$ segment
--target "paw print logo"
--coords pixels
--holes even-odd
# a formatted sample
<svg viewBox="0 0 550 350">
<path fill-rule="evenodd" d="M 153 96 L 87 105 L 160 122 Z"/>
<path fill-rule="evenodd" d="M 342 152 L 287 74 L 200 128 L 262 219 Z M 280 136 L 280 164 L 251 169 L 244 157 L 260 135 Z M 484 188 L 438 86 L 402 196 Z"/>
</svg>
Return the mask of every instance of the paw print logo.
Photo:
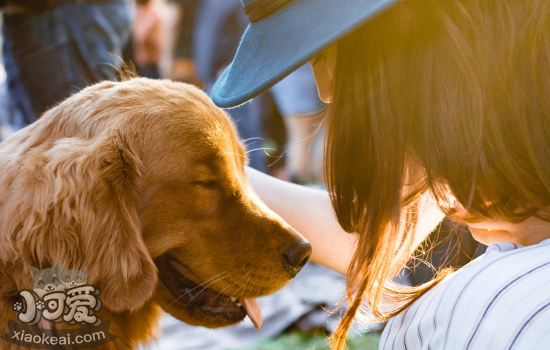
<svg viewBox="0 0 550 350">
<path fill-rule="evenodd" d="M 18 301 L 13 304 L 13 310 L 17 312 L 21 312 L 23 309 L 23 305 L 22 303 Z"/>
<path fill-rule="evenodd" d="M 45 307 L 45 305 L 43 301 L 42 300 L 38 300 L 37 302 L 36 300 L 36 308 L 39 310 L 43 310 Z"/>
</svg>

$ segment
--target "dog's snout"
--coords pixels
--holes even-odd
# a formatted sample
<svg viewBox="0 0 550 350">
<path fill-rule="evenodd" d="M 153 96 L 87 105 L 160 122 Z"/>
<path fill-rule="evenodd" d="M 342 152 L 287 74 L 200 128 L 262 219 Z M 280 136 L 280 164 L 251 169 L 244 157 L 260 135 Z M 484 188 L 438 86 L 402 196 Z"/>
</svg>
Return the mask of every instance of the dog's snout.
<svg viewBox="0 0 550 350">
<path fill-rule="evenodd" d="M 307 241 L 303 240 L 300 243 L 293 246 L 289 249 L 283 253 L 283 260 L 289 269 L 290 268 L 294 275 L 298 273 L 306 263 L 311 255 L 312 249 L 310 244 Z"/>
</svg>

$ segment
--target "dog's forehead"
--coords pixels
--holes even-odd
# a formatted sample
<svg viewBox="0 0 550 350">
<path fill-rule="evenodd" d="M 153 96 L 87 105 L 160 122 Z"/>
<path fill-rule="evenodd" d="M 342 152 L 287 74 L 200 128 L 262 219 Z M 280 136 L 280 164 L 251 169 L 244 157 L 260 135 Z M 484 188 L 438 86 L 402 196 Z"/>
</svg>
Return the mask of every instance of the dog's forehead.
<svg viewBox="0 0 550 350">
<path fill-rule="evenodd" d="M 144 143 L 141 148 L 144 156 L 145 165 L 154 172 L 158 170 L 162 172 L 162 177 L 200 181 L 226 176 L 238 178 L 243 171 L 246 160 L 246 154 L 232 123 L 222 111 L 215 111 L 218 115 L 195 115 L 191 125 L 185 123 L 190 121 L 181 122 L 175 121 L 168 127 L 164 127 L 162 135 L 147 135 L 149 141 Z"/>
<path fill-rule="evenodd" d="M 91 89 L 100 94 L 101 102 L 110 105 L 102 107 L 104 111 L 117 110 L 117 118 L 124 114 L 115 125 L 134 144 L 144 164 L 160 164 L 176 173 L 183 171 L 191 162 L 196 163 L 205 162 L 216 164 L 220 169 L 241 168 L 246 162 L 246 152 L 239 139 L 236 128 L 228 114 L 216 106 L 204 92 L 190 85 L 168 81 L 158 81 L 139 78 L 119 83 L 101 83 Z M 116 118 L 104 118 L 107 124 Z M 99 128 L 94 122 L 94 130 Z"/>
</svg>

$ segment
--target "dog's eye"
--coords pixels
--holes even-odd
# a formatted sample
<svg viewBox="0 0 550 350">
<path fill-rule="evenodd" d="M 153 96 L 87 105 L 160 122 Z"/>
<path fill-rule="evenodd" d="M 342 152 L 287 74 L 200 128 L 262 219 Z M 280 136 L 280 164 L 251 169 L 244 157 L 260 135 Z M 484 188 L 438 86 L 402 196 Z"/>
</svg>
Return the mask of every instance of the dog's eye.
<svg viewBox="0 0 550 350">
<path fill-rule="evenodd" d="M 211 187 L 216 185 L 216 181 L 214 180 L 204 180 L 202 181 L 197 181 L 193 183 L 200 185 L 201 186 L 207 187 Z"/>
</svg>

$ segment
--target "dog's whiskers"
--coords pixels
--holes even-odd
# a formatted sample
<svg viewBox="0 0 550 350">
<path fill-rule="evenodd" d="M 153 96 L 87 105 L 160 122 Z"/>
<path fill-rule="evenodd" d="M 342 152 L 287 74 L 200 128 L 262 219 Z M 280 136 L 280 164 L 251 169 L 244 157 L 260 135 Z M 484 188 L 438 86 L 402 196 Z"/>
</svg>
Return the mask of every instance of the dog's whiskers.
<svg viewBox="0 0 550 350">
<path fill-rule="evenodd" d="M 256 286 L 256 284 L 258 280 L 257 280 L 253 282 L 251 287 L 250 289 L 250 293 L 253 294 L 253 291 Z"/>
<path fill-rule="evenodd" d="M 230 284 L 220 291 L 217 295 L 213 300 L 214 301 L 221 295 L 222 295 L 225 290 L 231 287 L 236 284 L 237 281 L 234 282 Z"/>
<path fill-rule="evenodd" d="M 174 300 L 169 306 L 170 306 L 180 299 L 181 298 L 192 292 L 194 290 L 201 287 L 205 282 L 204 282 L 200 284 L 202 285 L 198 285 L 187 292 L 183 294 Z M 229 277 L 229 275 L 222 277 L 215 280 L 206 286 L 202 287 L 202 290 L 186 304 L 186 306 L 198 295 L 203 291 L 209 287 L 209 286 L 218 281 L 227 277 Z"/>
<path fill-rule="evenodd" d="M 245 278 L 246 278 L 246 276 L 254 270 L 255 270 L 255 267 L 253 267 L 244 275 L 237 281 L 235 283 L 239 282 Z M 245 288 L 248 281 L 253 277 L 249 277 L 249 278 L 245 284 L 237 289 L 230 297 L 234 297 L 234 296 L 240 289 L 244 287 Z M 243 290 L 243 295 L 244 293 L 244 288 Z M 241 301 L 242 299 L 242 294 L 241 296 Z"/>
<path fill-rule="evenodd" d="M 177 298 L 171 303 L 167 306 L 169 307 L 179 300 L 181 298 L 188 294 L 194 290 L 201 287 L 203 285 L 223 274 L 227 273 L 227 271 L 225 271 L 223 272 L 218 274 L 203 282 Z M 229 275 L 223 277 L 221 277 L 217 279 L 212 282 L 207 286 L 203 288 L 203 290 L 207 288 L 208 288 L 208 286 L 216 282 L 225 278 L 229 277 Z"/>
<path fill-rule="evenodd" d="M 251 279 L 251 277 L 249 277 L 245 284 L 243 286 L 241 294 L 241 301 L 244 297 L 244 293 L 246 289 L 246 287 L 248 283 Z"/>
<path fill-rule="evenodd" d="M 239 281 L 243 279 L 250 273 L 257 268 L 254 267 L 250 269 L 249 272 L 248 272 L 239 279 Z"/>
<path fill-rule="evenodd" d="M 244 296 L 244 291 L 246 290 L 246 286 L 252 277 L 252 276 L 248 278 L 248 279 L 243 286 L 239 287 L 230 297 L 234 297 L 235 294 L 242 288 L 241 298 L 240 299 L 242 300 Z M 255 267 L 253 268 L 239 279 L 239 281 L 243 279 L 251 272 L 255 269 Z"/>
<path fill-rule="evenodd" d="M 249 150 L 246 151 L 246 154 L 248 154 L 255 151 L 262 150 L 263 150 L 265 154 L 269 155 L 269 153 L 264 151 L 274 151 L 277 149 L 273 148 L 261 147 L 262 148 L 257 148 Z"/>
<path fill-rule="evenodd" d="M 218 153 L 218 155 L 225 154 L 230 154 L 238 156 L 244 158 L 246 158 L 246 156 L 235 152 L 225 151 Z"/>
<path fill-rule="evenodd" d="M 252 137 L 247 139 L 246 139 L 242 141 L 242 142 L 246 144 L 248 141 L 255 140 L 259 140 L 263 141 L 265 139 L 261 137 Z"/>
<path fill-rule="evenodd" d="M 218 294 L 214 299 L 215 300 L 221 295 L 222 295 L 225 290 L 233 286 L 242 280 L 250 273 L 254 270 L 255 270 L 255 267 L 253 267 L 244 275 L 242 276 L 237 280 L 226 287 L 220 292 Z M 230 299 L 236 293 L 233 293 L 230 297 L 229 295 Z M 240 287 L 235 291 L 238 292 L 241 287 Z"/>
<path fill-rule="evenodd" d="M 202 288 L 202 290 L 198 292 L 195 296 L 190 299 L 186 306 L 202 292 L 208 288 L 211 285 L 221 280 L 230 276 L 231 275 L 228 275 L 213 281 L 206 286 Z M 192 290 L 184 294 L 185 295 L 192 291 Z M 194 289 L 198 287 L 193 288 Z"/>
</svg>

